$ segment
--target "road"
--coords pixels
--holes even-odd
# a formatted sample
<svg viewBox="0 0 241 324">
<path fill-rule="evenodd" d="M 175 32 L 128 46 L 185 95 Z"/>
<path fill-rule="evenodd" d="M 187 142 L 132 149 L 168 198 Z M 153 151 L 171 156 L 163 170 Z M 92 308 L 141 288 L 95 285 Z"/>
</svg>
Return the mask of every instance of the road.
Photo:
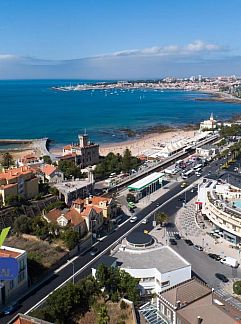
<svg viewBox="0 0 241 324">
<path fill-rule="evenodd" d="M 193 270 L 208 283 L 213 284 L 215 272 L 220 272 L 229 275 L 230 269 L 228 268 L 223 271 L 223 265 L 216 263 L 205 255 L 193 249 L 193 247 L 186 246 L 184 242 L 180 242 L 176 248 L 178 252 L 186 258 L 189 262 L 193 264 Z M 20 300 L 21 306 L 16 313 L 5 317 L 1 319 L 1 323 L 6 323 L 18 312 L 24 313 L 26 312 L 70 277 L 73 272 L 73 266 L 70 262 L 70 264 L 54 275 L 40 287 L 36 291 L 32 292 L 27 296 Z M 170 222 L 174 222 L 175 213 L 182 205 L 175 196 L 184 189 L 177 183 L 163 195 L 144 209 L 137 213 L 138 221 L 140 221 L 156 209 L 157 204 L 161 205 L 170 199 L 170 201 L 166 203 L 164 207 L 160 207 L 160 209 L 170 215 Z M 97 243 L 97 247 L 101 252 L 108 248 L 111 244 L 115 243 L 117 244 L 121 236 L 125 235 L 135 224 L 128 222 L 126 222 L 103 240 Z M 88 253 L 87 254 L 78 256 L 74 263 L 75 272 L 77 271 L 90 262 L 91 262 L 85 270 L 75 277 L 75 282 L 91 272 L 91 268 L 98 258 L 98 256 L 94 258 Z M 206 175 L 209 171 L 213 173 L 217 172 L 217 163 L 213 161 L 210 165 L 204 168 L 204 172 Z M 145 225 L 140 223 L 137 230 L 150 229 L 152 228 L 152 221 Z M 198 179 L 195 175 L 184 181 L 190 184 Z M 196 193 L 189 190 L 186 195 L 187 199 L 190 200 Z M 201 266 L 200 258 L 205 263 Z M 241 275 L 240 271 L 238 270 L 239 275 Z M 152 215 L 150 219 L 154 219 Z M 219 161 L 220 164 L 223 161 Z"/>
</svg>

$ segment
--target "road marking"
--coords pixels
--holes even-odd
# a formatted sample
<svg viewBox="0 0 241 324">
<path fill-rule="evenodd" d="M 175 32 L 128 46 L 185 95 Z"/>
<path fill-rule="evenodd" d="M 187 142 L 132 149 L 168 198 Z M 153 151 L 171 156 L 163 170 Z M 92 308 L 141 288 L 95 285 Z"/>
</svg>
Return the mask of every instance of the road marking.
<svg viewBox="0 0 241 324">
<path fill-rule="evenodd" d="M 91 260 L 81 268 L 73 275 L 72 275 L 57 287 L 43 298 L 26 312 L 25 313 L 26 315 L 30 313 L 33 310 L 39 307 L 53 292 L 57 290 L 63 286 L 68 282 L 78 275 L 83 271 L 89 266 L 95 262 L 102 256 L 107 252 L 117 245 L 121 241 L 130 233 L 135 229 L 141 224 L 142 220 L 141 220 L 132 227 L 124 234 L 120 237 L 108 247 L 104 250 L 97 256 Z M 156 208 L 150 213 L 146 216 L 145 217 L 145 218 L 149 218 L 159 209 L 175 198 L 179 195 L 183 193 L 183 191 L 187 190 L 189 187 L 186 188 L 170 198 L 162 204 Z M 130 220 L 128 219 L 125 221 L 127 222 Z M 69 263 L 66 264 L 69 265 Z"/>
</svg>

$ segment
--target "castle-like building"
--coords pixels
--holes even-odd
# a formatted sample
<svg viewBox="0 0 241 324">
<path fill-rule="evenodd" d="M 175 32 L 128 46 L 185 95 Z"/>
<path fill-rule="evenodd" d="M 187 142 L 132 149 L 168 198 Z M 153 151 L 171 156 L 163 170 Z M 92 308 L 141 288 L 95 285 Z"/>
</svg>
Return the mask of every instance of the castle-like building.
<svg viewBox="0 0 241 324">
<path fill-rule="evenodd" d="M 200 131 L 211 130 L 215 130 L 219 127 L 218 126 L 217 120 L 214 119 L 213 113 L 211 113 L 210 118 L 208 120 L 204 120 L 204 121 L 200 123 Z"/>
<path fill-rule="evenodd" d="M 99 163 L 99 145 L 89 141 L 88 136 L 86 133 L 83 135 L 79 135 L 78 137 L 79 139 L 79 143 L 64 146 L 63 149 L 63 155 L 61 159 L 71 159 L 75 160 L 76 164 L 81 166 L 80 167 L 82 168 L 93 165 Z"/>
</svg>

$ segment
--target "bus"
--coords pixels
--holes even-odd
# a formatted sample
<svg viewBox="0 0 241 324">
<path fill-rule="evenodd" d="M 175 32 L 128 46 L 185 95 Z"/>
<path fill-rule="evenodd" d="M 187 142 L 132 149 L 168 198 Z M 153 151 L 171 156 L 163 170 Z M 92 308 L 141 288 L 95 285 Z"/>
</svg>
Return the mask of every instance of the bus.
<svg viewBox="0 0 241 324">
<path fill-rule="evenodd" d="M 192 169 L 189 170 L 182 174 L 182 178 L 185 179 L 186 179 L 193 175 L 194 174 L 194 170 Z"/>
<path fill-rule="evenodd" d="M 193 169 L 195 170 L 200 169 L 203 167 L 202 163 L 198 163 L 200 164 L 195 165 Z"/>
</svg>

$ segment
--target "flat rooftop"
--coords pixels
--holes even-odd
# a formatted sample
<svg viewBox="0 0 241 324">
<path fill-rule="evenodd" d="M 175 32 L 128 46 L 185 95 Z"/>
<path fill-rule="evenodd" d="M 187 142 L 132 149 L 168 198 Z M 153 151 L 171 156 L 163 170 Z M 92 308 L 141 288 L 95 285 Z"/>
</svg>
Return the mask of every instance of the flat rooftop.
<svg viewBox="0 0 241 324">
<path fill-rule="evenodd" d="M 24 253 L 25 253 L 25 251 L 20 249 L 4 246 L 3 245 L 0 249 L 0 257 L 9 257 L 16 258 Z"/>
<path fill-rule="evenodd" d="M 92 184 L 90 181 L 86 180 L 77 180 L 73 181 L 67 181 L 55 184 L 54 187 L 56 187 L 60 192 L 69 193 L 79 189 L 84 188 Z"/>
<path fill-rule="evenodd" d="M 144 178 L 128 186 L 128 189 L 139 190 L 141 190 L 153 183 L 157 181 L 158 181 L 158 179 L 164 176 L 164 173 L 160 172 L 154 172 Z"/>
<path fill-rule="evenodd" d="M 145 269 L 156 268 L 160 273 L 164 273 L 186 267 L 191 265 L 184 259 L 180 256 L 172 249 L 168 246 L 159 246 L 152 248 L 144 248 L 141 250 L 130 249 L 126 248 L 124 251 L 119 249 L 113 256 L 117 258 L 121 268 L 138 269 Z"/>
</svg>

